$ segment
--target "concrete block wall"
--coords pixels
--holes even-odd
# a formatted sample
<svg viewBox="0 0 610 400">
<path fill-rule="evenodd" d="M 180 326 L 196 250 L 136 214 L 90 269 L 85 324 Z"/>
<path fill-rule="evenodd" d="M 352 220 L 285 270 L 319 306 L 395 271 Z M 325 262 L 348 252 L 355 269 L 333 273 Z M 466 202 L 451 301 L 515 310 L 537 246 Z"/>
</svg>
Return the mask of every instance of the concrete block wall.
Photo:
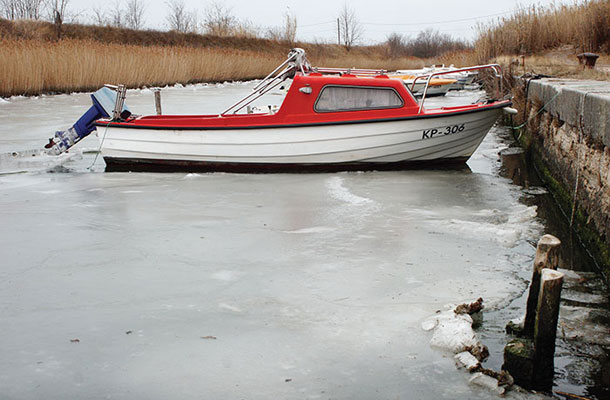
<svg viewBox="0 0 610 400">
<path fill-rule="evenodd" d="M 531 143 L 548 172 L 562 187 L 553 189 L 562 193 L 555 197 L 566 202 L 560 205 L 569 210 L 576 194 L 577 215 L 581 219 L 575 225 L 587 245 L 597 257 L 603 267 L 606 278 L 610 282 L 610 82 L 553 79 L 530 80 L 528 92 L 528 108 L 525 115 L 534 122 L 529 124 Z M 543 105 L 546 112 L 538 115 L 539 106 Z"/>
<path fill-rule="evenodd" d="M 606 146 L 610 146 L 610 82 L 560 79 L 543 79 L 529 81 L 529 99 L 536 99 L 543 104 L 549 103 L 545 109 L 558 119 L 578 128 L 582 119 L 584 133 L 588 135 L 595 141 Z"/>
</svg>

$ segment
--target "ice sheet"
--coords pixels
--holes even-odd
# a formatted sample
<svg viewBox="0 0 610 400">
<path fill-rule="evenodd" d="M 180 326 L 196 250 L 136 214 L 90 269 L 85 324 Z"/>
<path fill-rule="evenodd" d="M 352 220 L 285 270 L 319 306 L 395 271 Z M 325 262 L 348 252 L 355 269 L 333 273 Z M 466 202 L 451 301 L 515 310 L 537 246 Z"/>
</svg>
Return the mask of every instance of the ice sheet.
<svg viewBox="0 0 610 400">
<path fill-rule="evenodd" d="M 93 153 L 63 164 L 63 173 L 33 173 L 0 176 L 0 235 L 3 260 L 0 269 L 0 387 L 6 399 L 110 398 L 115 399 L 272 399 L 375 399 L 380 398 L 465 399 L 490 398 L 489 391 L 468 385 L 468 375 L 455 369 L 453 358 L 428 346 L 432 334 L 421 329 L 421 323 L 447 303 L 459 303 L 483 297 L 492 310 L 501 310 L 524 292 L 537 237 L 542 233 L 534 209 L 519 204 L 520 189 L 495 174 L 499 160 L 493 151 L 505 145 L 493 133 L 470 163 L 470 169 L 290 175 L 103 173 L 103 160 L 90 172 Z M 13 99 L 2 107 L 1 152 L 8 152 L 45 143 L 50 130 L 69 126 L 89 106 L 86 94 Z M 165 112 L 218 112 L 218 103 L 227 103 L 250 88 L 247 83 L 165 89 L 163 97 Z M 132 110 L 150 114 L 154 107 L 151 91 L 130 91 L 127 102 Z M 95 137 L 80 146 L 96 148 Z M 501 324 L 503 316 L 498 314 L 489 324 Z"/>
</svg>

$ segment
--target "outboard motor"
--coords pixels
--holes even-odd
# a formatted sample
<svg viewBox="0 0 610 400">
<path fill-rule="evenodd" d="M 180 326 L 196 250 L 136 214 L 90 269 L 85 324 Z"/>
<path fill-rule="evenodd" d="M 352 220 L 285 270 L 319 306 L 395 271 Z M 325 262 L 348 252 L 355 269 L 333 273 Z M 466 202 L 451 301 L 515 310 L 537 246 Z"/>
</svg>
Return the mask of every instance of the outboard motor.
<svg viewBox="0 0 610 400">
<path fill-rule="evenodd" d="M 119 85 L 118 87 L 107 85 L 91 95 L 93 106 L 70 128 L 64 131 L 56 131 L 54 136 L 49 139 L 49 143 L 45 146 L 47 154 L 52 155 L 58 155 L 65 152 L 96 129 L 95 122 L 99 119 L 112 117 L 112 121 L 115 121 L 128 118 L 131 114 L 128 109 L 124 104 L 126 90 L 123 85 Z M 116 90 L 116 92 L 108 88 L 110 87 Z"/>
</svg>

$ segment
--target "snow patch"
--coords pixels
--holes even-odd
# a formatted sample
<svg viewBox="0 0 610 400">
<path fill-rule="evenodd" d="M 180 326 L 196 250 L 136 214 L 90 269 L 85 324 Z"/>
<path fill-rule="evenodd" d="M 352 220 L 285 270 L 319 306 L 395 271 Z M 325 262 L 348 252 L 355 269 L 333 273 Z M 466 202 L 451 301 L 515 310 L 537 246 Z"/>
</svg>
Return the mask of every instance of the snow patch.
<svg viewBox="0 0 610 400">
<path fill-rule="evenodd" d="M 548 193 L 548 192 L 545 188 L 541 187 L 533 187 L 529 188 L 523 189 L 524 193 L 531 195 L 543 195 Z"/>
<path fill-rule="evenodd" d="M 25 150 L 21 151 L 15 151 L 10 153 L 0 154 L 0 175 L 28 172 L 33 172 L 50 170 L 54 168 L 59 167 L 69 161 L 82 159 L 82 152 L 79 150 L 72 150 L 68 153 L 64 153 L 56 156 L 47 154 L 44 150 Z"/>
<path fill-rule="evenodd" d="M 241 309 L 235 306 L 230 305 L 225 303 L 220 303 L 219 306 L 219 308 L 230 311 L 240 313 L 243 311 Z"/>
<path fill-rule="evenodd" d="M 326 181 L 326 186 L 329 191 L 330 196 L 335 199 L 341 201 L 355 205 L 361 205 L 374 203 L 373 200 L 366 198 L 358 196 L 350 192 L 349 189 L 344 186 L 344 179 L 340 177 L 332 177 Z"/>
<path fill-rule="evenodd" d="M 287 231 L 283 231 L 284 233 L 295 234 L 302 234 L 321 233 L 334 231 L 337 229 L 330 227 L 318 226 L 320 227 L 314 227 L 298 229 L 298 230 Z"/>
<path fill-rule="evenodd" d="M 471 316 L 467 314 L 456 314 L 452 309 L 441 313 L 432 318 L 436 320 L 435 330 L 430 343 L 431 346 L 456 353 L 460 353 L 467 350 L 467 348 L 476 346 L 479 343 L 476 334 L 472 328 L 473 321 Z M 422 328 L 425 326 L 422 323 Z"/>
<path fill-rule="evenodd" d="M 212 278 L 221 281 L 229 282 L 237 280 L 239 274 L 234 271 L 228 270 L 220 270 L 211 275 Z"/>
</svg>

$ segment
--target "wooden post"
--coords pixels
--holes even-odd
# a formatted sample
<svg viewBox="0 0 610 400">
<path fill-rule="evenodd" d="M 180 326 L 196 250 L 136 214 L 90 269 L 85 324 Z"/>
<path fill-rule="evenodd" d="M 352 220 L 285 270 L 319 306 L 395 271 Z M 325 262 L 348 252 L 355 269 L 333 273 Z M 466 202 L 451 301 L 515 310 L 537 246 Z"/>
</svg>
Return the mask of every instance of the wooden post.
<svg viewBox="0 0 610 400">
<path fill-rule="evenodd" d="M 540 288 L 537 306 L 534 335 L 533 339 L 529 338 L 515 338 L 504 348 L 504 363 L 502 368 L 508 371 L 514 378 L 517 384 L 527 389 L 550 391 L 552 387 L 554 374 L 554 358 L 556 334 L 559 314 L 561 292 L 564 274 L 550 269 L 543 269 L 540 278 Z"/>
<path fill-rule="evenodd" d="M 155 89 L 154 92 L 155 102 L 155 106 L 157 115 L 162 115 L 161 100 L 161 90 L 159 89 Z"/>
<path fill-rule="evenodd" d="M 543 269 L 541 275 L 541 283 L 540 292 L 537 305 L 537 314 L 535 323 L 534 338 L 534 361 L 536 377 L 534 381 L 539 388 L 543 390 L 552 387 L 552 383 L 554 371 L 554 358 L 556 334 L 559 314 L 561 292 L 564 277 L 563 273 L 549 269 Z"/>
<path fill-rule="evenodd" d="M 534 331 L 536 319 L 536 310 L 538 306 L 538 301 L 539 297 L 541 273 L 544 268 L 549 269 L 556 270 L 558 262 L 558 250 L 561 243 L 559 239 L 551 235 L 544 235 L 538 242 L 534 264 L 534 268 L 527 303 L 526 313 L 524 325 L 524 336 L 531 338 L 534 336 Z"/>
</svg>

